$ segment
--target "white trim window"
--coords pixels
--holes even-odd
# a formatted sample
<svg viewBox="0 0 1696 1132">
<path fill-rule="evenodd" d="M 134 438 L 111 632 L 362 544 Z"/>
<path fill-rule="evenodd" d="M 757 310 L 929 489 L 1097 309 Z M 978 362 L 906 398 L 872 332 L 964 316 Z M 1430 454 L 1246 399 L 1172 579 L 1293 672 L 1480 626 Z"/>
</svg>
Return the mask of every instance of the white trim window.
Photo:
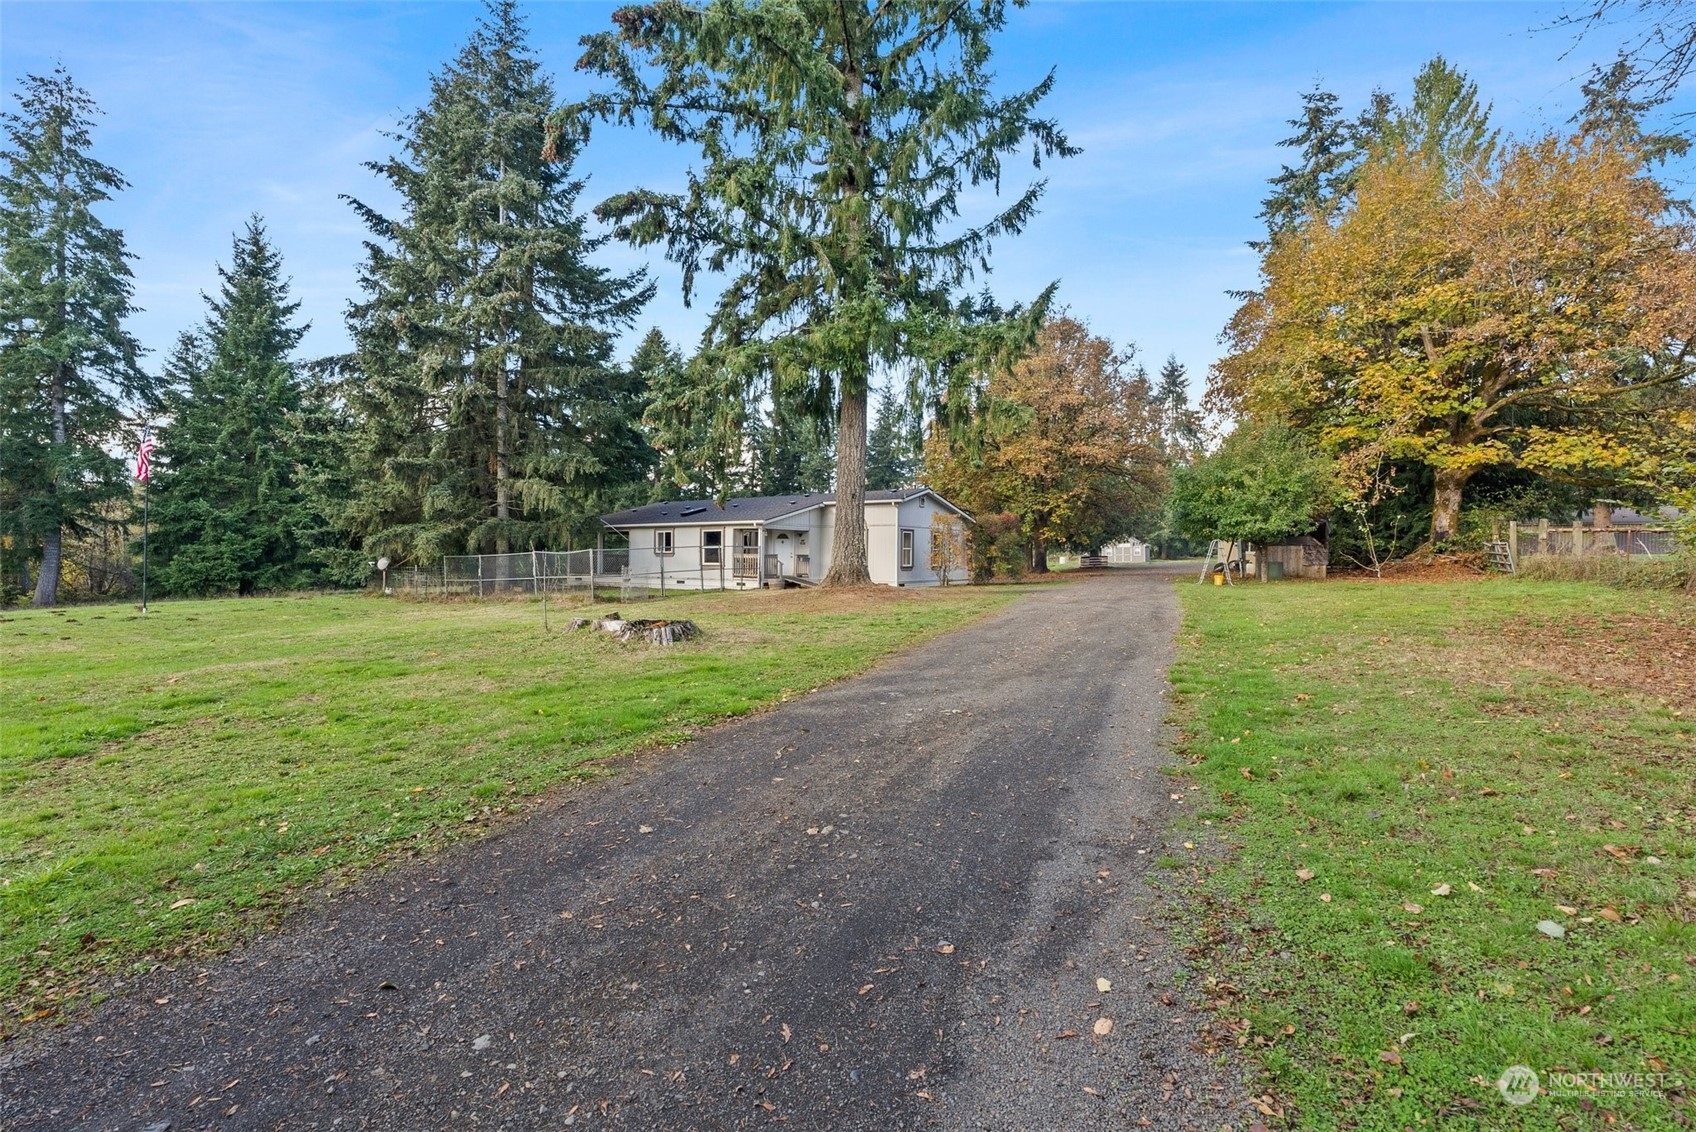
<svg viewBox="0 0 1696 1132">
<path fill-rule="evenodd" d="M 910 570 L 914 568 L 915 529 L 905 529 L 900 530 L 900 568 L 904 570 Z"/>
<path fill-rule="evenodd" d="M 723 530 L 702 530 L 701 560 L 703 565 L 714 566 L 722 565 L 723 537 Z"/>
<path fill-rule="evenodd" d="M 674 536 L 674 531 L 670 529 L 655 529 L 654 552 L 658 557 L 673 556 L 675 547 Z"/>
</svg>

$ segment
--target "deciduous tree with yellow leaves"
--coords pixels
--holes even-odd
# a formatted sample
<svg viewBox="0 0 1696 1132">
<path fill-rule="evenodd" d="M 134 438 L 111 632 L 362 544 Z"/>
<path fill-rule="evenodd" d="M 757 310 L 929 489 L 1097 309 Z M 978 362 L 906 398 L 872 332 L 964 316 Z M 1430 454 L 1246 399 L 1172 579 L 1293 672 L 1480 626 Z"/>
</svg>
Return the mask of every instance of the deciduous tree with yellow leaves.
<svg viewBox="0 0 1696 1132">
<path fill-rule="evenodd" d="M 1232 352 L 1215 367 L 1210 387 L 1212 406 L 1239 414 L 1287 419 L 1345 461 L 1357 455 L 1424 462 L 1434 473 L 1433 541 L 1456 534 L 1467 481 L 1485 467 L 1513 465 L 1580 482 L 1652 477 L 1655 446 L 1642 444 L 1644 418 L 1696 373 L 1696 233 L 1628 145 L 1580 134 L 1504 145 L 1492 159 L 1457 168 L 1406 149 L 1380 154 L 1362 169 L 1354 201 L 1334 219 L 1317 217 L 1269 242 L 1262 263 L 1262 287 L 1246 299 L 1226 330 Z"/>
</svg>

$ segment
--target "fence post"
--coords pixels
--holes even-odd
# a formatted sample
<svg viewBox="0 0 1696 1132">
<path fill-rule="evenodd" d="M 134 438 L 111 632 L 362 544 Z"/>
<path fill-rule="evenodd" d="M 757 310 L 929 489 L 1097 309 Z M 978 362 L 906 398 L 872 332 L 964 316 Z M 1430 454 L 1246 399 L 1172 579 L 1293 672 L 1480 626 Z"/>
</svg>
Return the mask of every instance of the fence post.
<svg viewBox="0 0 1696 1132">
<path fill-rule="evenodd" d="M 1518 571 L 1518 524 L 1516 520 L 1509 520 L 1508 525 L 1508 556 L 1510 573 L 1517 575 Z"/>
<path fill-rule="evenodd" d="M 1575 522 L 1573 526 L 1573 541 L 1574 549 L 1573 553 L 1575 558 L 1580 558 L 1584 556 L 1584 533 L 1585 529 L 1582 522 Z"/>
<path fill-rule="evenodd" d="M 538 553 L 533 547 L 531 554 L 532 554 L 532 568 L 533 594 L 539 594 L 541 589 L 540 584 L 540 575 Z"/>
<path fill-rule="evenodd" d="M 1538 523 L 1537 546 L 1537 554 L 1544 554 L 1548 553 L 1548 540 L 1550 524 L 1548 518 L 1541 518 Z"/>
</svg>

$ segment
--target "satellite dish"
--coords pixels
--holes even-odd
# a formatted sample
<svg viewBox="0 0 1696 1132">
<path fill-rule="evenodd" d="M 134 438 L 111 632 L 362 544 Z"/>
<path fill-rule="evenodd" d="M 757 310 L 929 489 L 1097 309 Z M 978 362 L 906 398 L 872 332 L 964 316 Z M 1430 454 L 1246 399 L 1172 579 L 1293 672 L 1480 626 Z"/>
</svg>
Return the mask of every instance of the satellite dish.
<svg viewBox="0 0 1696 1132">
<path fill-rule="evenodd" d="M 390 564 L 390 560 L 386 557 L 382 557 L 377 560 L 376 567 L 381 571 L 386 571 Z"/>
</svg>

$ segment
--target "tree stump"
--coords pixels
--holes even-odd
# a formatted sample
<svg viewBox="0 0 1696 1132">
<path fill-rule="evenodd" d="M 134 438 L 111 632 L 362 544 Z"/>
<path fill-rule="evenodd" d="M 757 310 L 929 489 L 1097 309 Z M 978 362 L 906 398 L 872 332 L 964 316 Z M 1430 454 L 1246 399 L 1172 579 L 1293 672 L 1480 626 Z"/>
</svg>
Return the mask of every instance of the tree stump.
<svg viewBox="0 0 1696 1132">
<path fill-rule="evenodd" d="M 701 635 L 701 631 L 694 621 L 683 619 L 674 620 L 640 619 L 624 620 L 615 614 L 611 617 L 595 620 L 573 619 L 571 629 L 586 628 L 611 634 L 624 643 L 640 640 L 653 644 L 668 646 Z"/>
</svg>

